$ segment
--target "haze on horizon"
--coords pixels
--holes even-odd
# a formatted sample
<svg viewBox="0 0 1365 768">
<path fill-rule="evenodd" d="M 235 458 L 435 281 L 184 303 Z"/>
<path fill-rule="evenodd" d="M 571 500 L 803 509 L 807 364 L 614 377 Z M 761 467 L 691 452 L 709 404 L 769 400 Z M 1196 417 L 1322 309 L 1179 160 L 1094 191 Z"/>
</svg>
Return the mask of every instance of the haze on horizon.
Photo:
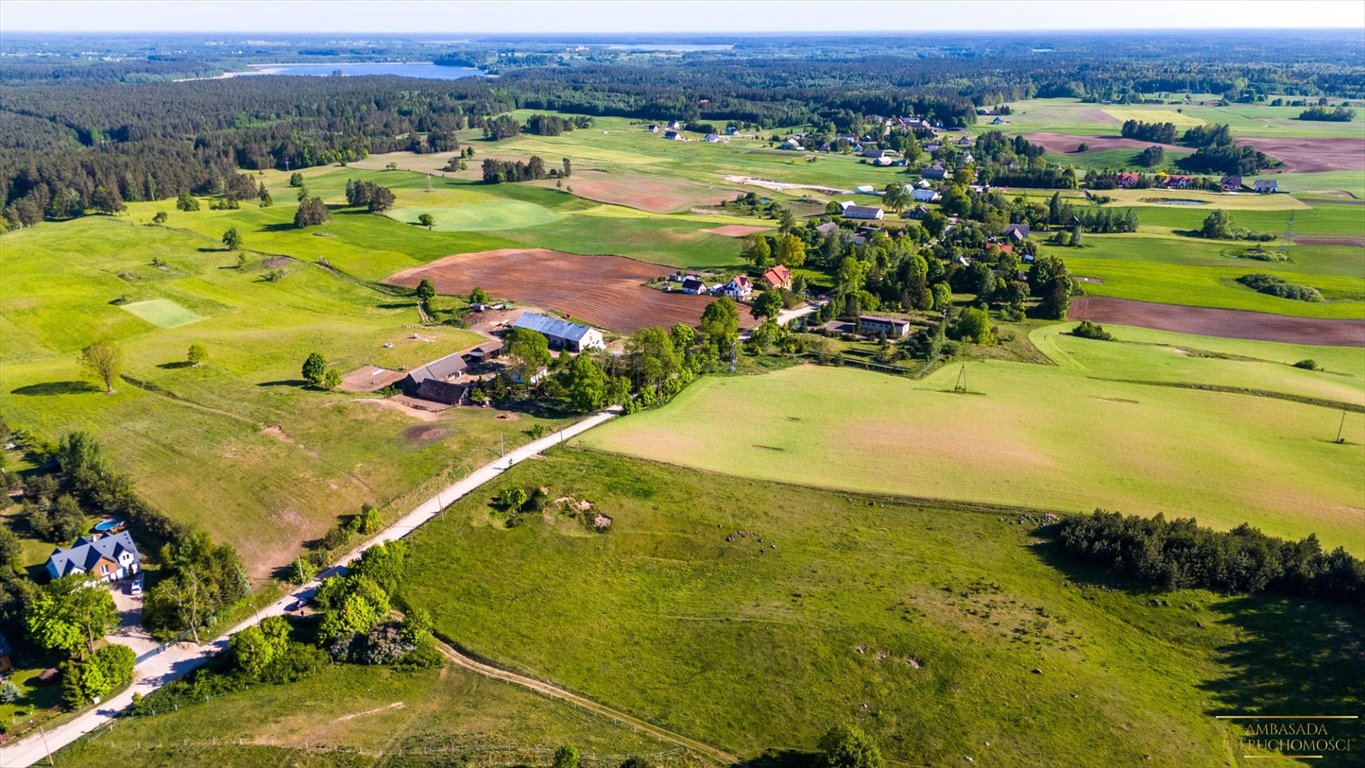
<svg viewBox="0 0 1365 768">
<path fill-rule="evenodd" d="M 1365 3 L 1354 0 L 1246 0 L 1237 3 L 1206 0 L 1115 0 L 1111 2 L 1065 2 L 1058 0 L 1007 2 L 1001 0 L 892 2 L 857 0 L 786 3 L 752 1 L 656 0 L 632 3 L 580 0 L 571 2 L 488 0 L 443 3 L 409 0 L 342 2 L 335 0 L 277 0 L 273 2 L 210 0 L 182 3 L 129 0 L 108 3 L 88 0 L 0 0 L 0 32 L 111 33 L 160 33 L 169 32 L 286 34 L 290 33 L 387 34 L 609 34 L 844 33 L 956 32 L 1225 29 L 1359 29 L 1365 35 Z"/>
</svg>

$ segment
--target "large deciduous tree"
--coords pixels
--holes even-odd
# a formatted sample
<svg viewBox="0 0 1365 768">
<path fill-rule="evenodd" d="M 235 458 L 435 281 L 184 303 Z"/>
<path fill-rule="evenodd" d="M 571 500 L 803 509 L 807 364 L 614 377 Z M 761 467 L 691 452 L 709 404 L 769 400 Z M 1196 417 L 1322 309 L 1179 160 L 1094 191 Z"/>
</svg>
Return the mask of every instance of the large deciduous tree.
<svg viewBox="0 0 1365 768">
<path fill-rule="evenodd" d="M 101 381 L 104 385 L 107 393 L 112 394 L 114 391 L 113 384 L 122 371 L 124 360 L 123 353 L 119 347 L 111 342 L 95 342 L 81 351 L 81 363 L 88 373 Z"/>
</svg>

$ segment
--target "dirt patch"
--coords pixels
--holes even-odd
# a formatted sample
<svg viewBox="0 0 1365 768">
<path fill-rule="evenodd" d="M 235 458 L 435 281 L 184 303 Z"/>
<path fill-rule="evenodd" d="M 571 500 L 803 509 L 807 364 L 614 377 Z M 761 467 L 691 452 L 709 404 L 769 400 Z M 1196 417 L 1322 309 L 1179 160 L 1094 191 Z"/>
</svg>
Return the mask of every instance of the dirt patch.
<svg viewBox="0 0 1365 768">
<path fill-rule="evenodd" d="M 805 189 L 828 195 L 841 195 L 852 194 L 848 191 L 825 186 L 789 183 L 760 178 L 732 175 L 728 175 L 724 177 L 725 182 L 759 187 L 776 191 L 784 191 Z"/>
<path fill-rule="evenodd" d="M 261 430 L 262 434 L 272 437 L 280 441 L 294 446 L 299 448 L 306 454 L 316 459 L 319 455 L 316 451 L 308 448 L 301 443 L 285 433 L 281 426 L 273 426 Z"/>
<path fill-rule="evenodd" d="M 493 296 L 564 312 L 570 319 L 617 332 L 630 333 L 646 327 L 669 327 L 678 323 L 697 325 L 705 308 L 713 299 L 701 296 L 667 293 L 646 287 L 646 281 L 676 271 L 672 268 L 614 256 L 586 256 L 544 249 L 505 249 L 452 256 L 390 276 L 383 282 L 413 288 L 424 278 L 431 279 L 440 294 L 464 295 L 481 286 Z M 747 311 L 741 311 L 741 326 L 752 327 L 753 320 Z"/>
<path fill-rule="evenodd" d="M 564 183 L 575 195 L 594 201 L 624 206 L 655 213 L 670 213 L 685 210 L 694 206 L 714 205 L 734 198 L 741 192 L 735 189 L 705 186 L 687 182 L 658 179 L 634 174 L 620 175 L 599 171 L 575 171 L 575 175 Z"/>
<path fill-rule="evenodd" d="M 446 428 L 430 424 L 415 425 L 404 430 L 402 434 L 404 439 L 411 443 L 425 445 L 441 440 L 449 434 Z"/>
<path fill-rule="evenodd" d="M 1365 347 L 1365 321 L 1293 317 L 1257 312 L 1164 304 L 1106 297 L 1087 296 L 1073 299 L 1068 317 L 1073 320 L 1086 319 L 1102 323 L 1124 324 L 1169 331 L 1211 336 L 1319 345 Z"/>
<path fill-rule="evenodd" d="M 1100 284 L 1104 283 L 1103 279 L 1094 277 L 1082 276 L 1078 275 L 1074 278 L 1078 281 L 1083 283 Z"/>
<path fill-rule="evenodd" d="M 1295 245 L 1310 246 L 1341 246 L 1361 248 L 1365 248 L 1365 237 L 1337 236 L 1298 236 L 1294 238 Z"/>
<path fill-rule="evenodd" d="M 1088 144 L 1087 152 L 1126 148 L 1139 151 L 1155 144 L 1149 142 L 1114 136 L 1086 136 L 1043 131 L 1024 134 L 1029 141 L 1042 146 L 1049 151 L 1059 153 L 1074 153 L 1080 143 Z M 1189 152 L 1188 148 L 1167 144 L 1156 144 L 1169 151 Z"/>
<path fill-rule="evenodd" d="M 1285 164 L 1283 170 L 1299 172 L 1355 171 L 1365 173 L 1365 139 L 1353 138 L 1291 138 L 1237 137 L 1237 142 L 1251 146 Z"/>
<path fill-rule="evenodd" d="M 401 701 L 397 701 L 383 707 L 379 707 L 336 718 L 333 722 L 338 723 L 348 721 L 360 717 L 396 709 L 401 709 L 405 707 L 405 703 Z"/>
<path fill-rule="evenodd" d="M 357 402 L 397 411 L 421 421 L 428 422 L 439 420 L 442 411 L 449 409 L 451 406 L 428 401 L 416 400 L 402 395 L 383 399 L 358 399 Z"/>
<path fill-rule="evenodd" d="M 404 377 L 405 373 L 381 368 L 371 365 L 367 365 L 350 371 L 342 377 L 342 384 L 337 388 L 343 391 L 360 393 L 373 392 L 395 383 Z"/>
<path fill-rule="evenodd" d="M 289 264 L 291 261 L 290 257 L 284 256 L 274 256 L 264 260 L 263 265 L 267 268 L 271 269 L 280 268 Z"/>
<path fill-rule="evenodd" d="M 724 236 L 729 237 L 741 238 L 751 234 L 770 231 L 770 227 L 742 225 L 733 225 L 734 224 L 701 230 L 701 231 Z"/>
</svg>

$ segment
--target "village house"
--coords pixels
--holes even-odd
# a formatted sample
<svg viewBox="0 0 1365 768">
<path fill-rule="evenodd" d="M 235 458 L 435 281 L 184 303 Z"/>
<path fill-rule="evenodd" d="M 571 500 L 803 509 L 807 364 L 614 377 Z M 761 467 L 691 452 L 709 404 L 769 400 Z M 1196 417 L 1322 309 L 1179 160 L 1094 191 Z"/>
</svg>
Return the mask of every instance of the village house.
<svg viewBox="0 0 1365 768">
<path fill-rule="evenodd" d="M 721 288 L 721 293 L 733 299 L 745 299 L 752 293 L 753 287 L 751 282 L 747 276 L 739 275 L 732 279 L 731 281 Z"/>
<path fill-rule="evenodd" d="M 992 125 L 1008 125 L 1011 123 L 1008 121 L 999 116 L 997 116 L 989 123 Z"/>
<path fill-rule="evenodd" d="M 738 127 L 734 125 L 728 125 L 725 130 L 727 136 L 732 136 L 736 135 L 738 131 Z"/>
<path fill-rule="evenodd" d="M 1258 194 L 1268 194 L 1278 192 L 1278 184 L 1277 180 L 1255 180 L 1253 186 L 1253 191 Z"/>
<path fill-rule="evenodd" d="M 674 140 L 679 141 L 684 140 L 683 134 L 676 130 L 669 130 L 664 133 L 663 139 L 668 140 Z"/>
<path fill-rule="evenodd" d="M 1237 175 L 1225 175 L 1220 181 L 1220 188 L 1225 192 L 1237 192 L 1241 190 L 1242 186 L 1242 177 Z"/>
<path fill-rule="evenodd" d="M 721 136 L 715 133 L 708 133 L 703 139 L 704 142 L 711 143 L 718 143 L 722 141 Z"/>
<path fill-rule="evenodd" d="M 947 170 L 942 165 L 936 164 L 924 169 L 921 175 L 924 179 L 945 180 L 948 174 Z"/>
<path fill-rule="evenodd" d="M 1171 189 L 1185 189 L 1192 185 L 1193 181 L 1192 177 L 1185 175 L 1169 175 L 1162 181 L 1164 187 Z"/>
<path fill-rule="evenodd" d="M 513 324 L 514 328 L 536 331 L 546 336 L 552 349 L 563 349 L 575 352 L 580 352 L 590 349 L 603 349 L 606 345 L 601 332 L 594 328 L 538 313 L 525 312 L 519 316 Z"/>
<path fill-rule="evenodd" d="M 959 147 L 968 147 L 972 146 L 972 141 L 970 137 L 963 136 L 954 143 Z"/>
<path fill-rule="evenodd" d="M 682 282 L 681 288 L 684 293 L 694 295 L 703 295 L 709 293 L 709 289 L 703 281 L 698 277 L 694 275 L 688 275 Z"/>
<path fill-rule="evenodd" d="M 646 129 L 649 133 L 660 133 L 661 127 L 657 124 L 649 124 Z"/>
<path fill-rule="evenodd" d="M 903 214 L 903 217 L 918 220 L 922 220 L 928 217 L 930 210 L 923 204 L 921 204 Z"/>
<path fill-rule="evenodd" d="M 1005 230 L 1004 235 L 1009 238 L 1018 242 L 1025 240 L 1030 236 L 1030 227 L 1026 224 L 1010 224 Z"/>
<path fill-rule="evenodd" d="M 816 231 L 822 234 L 827 235 L 831 233 L 838 228 L 837 222 L 829 221 L 831 222 L 826 222 L 815 227 Z"/>
<path fill-rule="evenodd" d="M 847 218 L 869 220 L 882 220 L 884 217 L 884 212 L 882 208 L 857 205 L 849 201 L 839 203 L 842 210 L 842 215 Z"/>
<path fill-rule="evenodd" d="M 1140 174 L 1133 172 L 1124 172 L 1117 175 L 1116 182 L 1117 186 L 1124 189 L 1131 189 L 1136 187 L 1140 182 Z"/>
<path fill-rule="evenodd" d="M 861 333 L 868 335 L 891 337 L 904 337 L 908 335 L 910 323 L 906 320 L 867 315 L 863 315 L 858 318 L 858 326 Z"/>
<path fill-rule="evenodd" d="M 913 202 L 937 202 L 941 199 L 941 195 L 937 191 L 929 189 L 913 189 L 911 192 Z"/>
<path fill-rule="evenodd" d="M 863 156 L 868 159 L 895 158 L 900 157 L 900 153 L 894 150 L 881 148 L 868 148 L 863 150 Z"/>
<path fill-rule="evenodd" d="M 791 289 L 792 277 L 790 270 L 784 265 L 779 264 L 767 270 L 763 274 L 762 279 L 771 287 L 776 288 Z"/>
<path fill-rule="evenodd" d="M 799 151 L 803 149 L 802 145 L 798 139 L 794 137 L 790 137 L 783 142 L 780 147 L 781 149 Z"/>
<path fill-rule="evenodd" d="M 129 532 L 125 531 L 96 538 L 78 537 L 70 548 L 55 548 L 46 562 L 46 568 L 50 576 L 55 579 L 74 574 L 90 574 L 95 581 L 110 582 L 129 577 L 140 572 L 140 556 Z"/>
</svg>

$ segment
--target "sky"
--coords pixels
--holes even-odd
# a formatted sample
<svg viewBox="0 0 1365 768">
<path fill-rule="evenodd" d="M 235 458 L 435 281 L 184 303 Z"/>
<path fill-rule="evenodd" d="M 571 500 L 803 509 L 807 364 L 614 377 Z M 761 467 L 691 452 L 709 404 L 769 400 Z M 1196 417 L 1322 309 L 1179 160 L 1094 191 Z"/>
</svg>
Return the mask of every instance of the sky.
<svg viewBox="0 0 1365 768">
<path fill-rule="evenodd" d="M 1365 2 L 1354 0 L 958 0 L 791 0 L 761 2 L 745 0 L 634 0 L 628 3 L 599 0 L 447 0 L 439 3 L 416 0 L 181 0 L 0 0 L 0 31 L 107 32 L 210 32 L 399 34 L 547 33 L 848 32 L 1270 28 L 1356 28 L 1365 36 Z"/>
</svg>

